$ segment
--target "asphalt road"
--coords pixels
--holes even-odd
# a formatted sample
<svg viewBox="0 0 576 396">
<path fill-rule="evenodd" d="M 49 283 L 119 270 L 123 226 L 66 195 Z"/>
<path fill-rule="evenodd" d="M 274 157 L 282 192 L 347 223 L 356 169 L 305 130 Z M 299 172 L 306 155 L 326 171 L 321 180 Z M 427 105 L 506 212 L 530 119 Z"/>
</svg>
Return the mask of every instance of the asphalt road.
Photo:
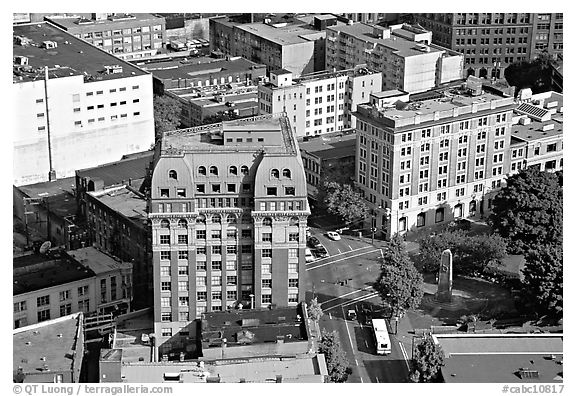
<svg viewBox="0 0 576 396">
<path fill-rule="evenodd" d="M 352 308 L 359 312 L 362 304 L 376 308 L 381 305 L 381 300 L 371 286 L 376 281 L 379 274 L 379 265 L 380 249 L 363 240 L 344 235 L 340 241 L 331 240 L 314 228 L 311 233 L 318 238 L 328 251 L 331 256 L 307 264 L 307 271 L 309 286 L 307 300 L 316 295 L 325 313 L 320 322 L 320 327 L 330 331 L 337 330 L 341 343 L 353 370 L 348 382 L 407 382 L 409 373 L 407 364 L 403 357 L 399 344 L 393 335 L 391 335 L 392 353 L 387 356 L 376 355 L 371 326 L 365 326 L 358 320 L 348 320 L 346 313 Z M 361 313 L 358 319 L 363 320 Z"/>
</svg>

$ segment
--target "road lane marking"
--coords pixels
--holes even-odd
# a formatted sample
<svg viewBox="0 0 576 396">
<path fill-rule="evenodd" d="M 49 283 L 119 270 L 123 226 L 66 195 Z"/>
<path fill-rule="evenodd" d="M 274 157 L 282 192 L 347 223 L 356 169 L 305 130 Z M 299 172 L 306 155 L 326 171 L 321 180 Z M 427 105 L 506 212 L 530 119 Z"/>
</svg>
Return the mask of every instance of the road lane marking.
<svg viewBox="0 0 576 396">
<path fill-rule="evenodd" d="M 311 265 L 318 262 L 319 261 L 331 258 L 349 253 L 351 253 L 347 251 L 340 253 L 327 257 L 321 258 L 320 258 L 311 263 L 306 263 L 306 265 Z M 352 249 L 351 247 L 351 251 L 358 251 L 364 249 L 370 248 L 374 248 L 374 247 L 370 245 L 368 246 L 364 246 L 356 249 Z"/>
<path fill-rule="evenodd" d="M 360 253 L 352 256 L 346 257 L 336 260 L 318 265 L 314 267 L 308 268 L 306 268 L 306 272 L 307 271 L 319 268 L 324 266 L 329 265 L 345 260 L 372 253 L 380 251 L 377 249 L 374 250 L 371 250 L 367 252 Z"/>
<path fill-rule="evenodd" d="M 343 252 L 341 251 L 339 247 L 338 250 L 339 254 Z"/>
<path fill-rule="evenodd" d="M 361 296 L 354 299 L 348 302 L 344 302 L 340 303 L 328 308 L 322 308 L 324 312 L 341 306 L 345 306 L 358 302 L 370 299 L 378 296 L 378 292 L 374 292 L 367 295 Z"/>
<path fill-rule="evenodd" d="M 348 248 L 349 247 L 351 251 L 353 250 L 351 246 L 348 244 Z"/>
<path fill-rule="evenodd" d="M 331 299 L 320 303 L 322 304 L 320 305 L 325 304 L 340 299 L 349 295 L 357 293 L 368 290 L 372 288 L 372 286 L 368 286 L 368 287 L 350 292 L 346 293 L 342 295 Z"/>
<path fill-rule="evenodd" d="M 408 362 L 408 357 L 404 347 L 402 343 L 403 342 L 397 341 L 399 342 L 399 346 L 400 348 L 405 361 L 406 365 L 408 369 L 409 372 L 410 370 L 410 366 Z"/>
<path fill-rule="evenodd" d="M 343 306 L 342 308 L 341 306 L 343 316 L 345 323 L 346 331 L 349 338 L 351 348 L 354 359 L 356 363 L 356 366 L 358 366 L 358 362 L 354 353 L 354 346 L 352 342 L 352 340 L 348 327 L 348 322 L 346 319 Z"/>
</svg>

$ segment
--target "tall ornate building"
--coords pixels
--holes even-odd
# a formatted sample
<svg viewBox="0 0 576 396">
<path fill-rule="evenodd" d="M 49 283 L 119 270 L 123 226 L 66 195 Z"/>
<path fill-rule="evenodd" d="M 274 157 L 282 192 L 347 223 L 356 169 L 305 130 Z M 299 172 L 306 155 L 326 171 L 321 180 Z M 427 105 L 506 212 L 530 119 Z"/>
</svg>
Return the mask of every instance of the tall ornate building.
<svg viewBox="0 0 576 396">
<path fill-rule="evenodd" d="M 307 217 L 310 213 L 307 199 L 306 180 L 298 146 L 288 119 L 283 113 L 233 121 L 165 133 L 156 149 L 148 209 L 152 227 L 155 333 L 160 354 L 177 351 L 192 352 L 197 332 L 196 320 L 203 312 L 279 306 L 294 306 L 304 298 L 305 254 Z"/>
</svg>

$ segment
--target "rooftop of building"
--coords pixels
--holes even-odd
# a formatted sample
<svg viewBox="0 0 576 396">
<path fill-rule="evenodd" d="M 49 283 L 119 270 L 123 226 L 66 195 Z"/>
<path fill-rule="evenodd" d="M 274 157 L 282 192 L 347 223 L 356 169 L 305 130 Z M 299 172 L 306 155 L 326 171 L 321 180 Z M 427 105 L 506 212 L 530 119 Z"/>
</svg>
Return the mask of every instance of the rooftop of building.
<svg viewBox="0 0 576 396">
<path fill-rule="evenodd" d="M 510 354 L 563 354 L 563 334 L 516 334 L 509 333 L 505 334 L 448 334 L 434 335 L 441 346 L 446 356 L 457 355 Z"/>
<path fill-rule="evenodd" d="M 440 52 L 444 52 L 447 50 L 434 45 L 429 45 L 418 43 L 402 37 L 395 34 L 395 30 L 391 30 L 390 38 L 380 38 L 373 34 L 376 26 L 360 22 L 349 25 L 341 25 L 328 27 L 329 30 L 345 33 L 358 39 L 377 45 L 382 45 L 394 51 L 396 55 L 403 57 L 417 56 L 425 53 Z M 407 29 L 407 27 L 403 26 L 396 29 L 401 30 Z M 379 29 L 386 29 L 388 28 L 376 27 Z M 396 33 L 402 34 L 401 31 Z"/>
<path fill-rule="evenodd" d="M 327 373 L 324 355 L 312 355 L 314 356 L 284 357 L 265 357 L 197 362 L 160 362 L 145 364 L 126 364 L 122 366 L 123 381 L 129 383 L 158 383 L 179 381 L 185 383 L 203 383 L 207 382 L 236 383 L 242 382 L 253 383 L 274 382 L 278 381 L 288 383 L 301 382 L 305 383 L 322 382 Z"/>
<path fill-rule="evenodd" d="M 121 351 L 120 359 L 122 363 L 135 363 L 139 362 L 150 363 L 152 360 L 152 352 L 153 348 L 150 343 L 143 339 L 143 335 L 149 339 L 149 335 L 154 332 L 154 321 L 152 307 L 122 315 L 116 318 L 116 336 L 114 337 L 113 350 Z M 114 353 L 109 355 L 101 355 L 101 360 L 118 361 L 118 353 Z"/>
<path fill-rule="evenodd" d="M 309 25 L 301 22 L 299 23 L 288 23 L 284 22 L 274 26 L 264 23 L 254 23 L 237 25 L 238 30 L 239 29 L 257 36 L 274 43 L 284 46 L 304 43 L 313 40 L 315 40 L 318 33 L 322 33 L 322 37 L 326 34 L 315 30 Z M 313 35 L 310 37 L 306 36 Z"/>
<path fill-rule="evenodd" d="M 58 180 L 38 183 L 24 186 L 14 187 L 15 189 L 19 190 L 22 195 L 28 198 L 42 199 L 44 208 L 48 203 L 48 208 L 51 214 L 63 218 L 76 215 L 77 211 L 77 202 L 74 194 L 75 186 L 75 178 L 71 177 Z"/>
<path fill-rule="evenodd" d="M 132 188 L 124 186 L 119 188 L 110 189 L 99 192 L 90 192 L 89 194 L 94 197 L 105 206 L 138 224 L 143 225 L 147 219 L 146 202 L 146 198 L 142 194 L 138 193 Z"/>
<path fill-rule="evenodd" d="M 131 179 L 133 180 L 143 179 L 146 175 L 146 168 L 153 159 L 153 150 L 133 154 L 118 161 L 91 168 L 88 168 L 76 171 L 76 176 L 82 178 L 99 179 L 103 181 L 105 186 L 109 186 L 126 183 Z"/>
<path fill-rule="evenodd" d="M 209 346 L 220 346 L 225 338 L 227 347 L 246 344 L 252 345 L 270 342 L 275 342 L 279 339 L 286 343 L 307 340 L 307 335 L 300 308 L 296 307 L 253 310 L 235 310 L 228 312 L 215 312 L 202 314 L 202 341 Z"/>
<path fill-rule="evenodd" d="M 180 154 L 184 152 L 199 153 L 222 152 L 255 152 L 263 150 L 267 154 L 279 154 L 296 155 L 296 143 L 288 119 L 283 113 L 258 116 L 208 125 L 177 130 L 164 133 L 161 142 L 161 149 L 163 155 Z M 264 138 L 263 142 L 255 141 L 251 143 L 245 142 L 240 145 L 233 143 L 224 142 L 224 134 L 234 134 L 235 131 L 242 132 L 256 133 L 260 136 L 270 135 L 269 139 Z"/>
<path fill-rule="evenodd" d="M 229 59 L 220 59 L 208 58 L 210 61 L 203 59 L 192 58 L 187 60 L 174 60 L 162 62 L 149 62 L 142 66 L 143 69 L 152 73 L 154 77 L 160 79 L 175 80 L 179 79 L 208 78 L 212 79 L 216 78 L 221 74 L 229 74 L 240 73 L 253 70 L 257 68 L 265 68 L 265 65 L 258 64 L 242 57 L 234 57 Z"/>
<path fill-rule="evenodd" d="M 91 246 L 70 251 L 67 253 L 84 266 L 90 269 L 97 275 L 121 269 L 129 268 L 131 264 L 120 261 L 97 249 Z"/>
<path fill-rule="evenodd" d="M 48 20 L 61 26 L 65 29 L 75 31 L 87 26 L 103 25 L 112 27 L 120 22 L 126 22 L 130 21 L 135 23 L 139 22 L 146 23 L 151 22 L 164 21 L 164 17 L 155 15 L 148 13 L 139 13 L 121 14 L 118 13 L 114 14 L 109 14 L 106 18 L 102 19 L 83 18 L 78 16 L 70 17 L 47 17 Z"/>
<path fill-rule="evenodd" d="M 355 156 L 356 136 L 355 130 L 351 130 L 348 134 L 343 131 L 325 134 L 305 140 L 299 141 L 300 150 L 318 157 L 324 160 Z"/>
<path fill-rule="evenodd" d="M 63 253 L 56 252 L 45 254 L 35 253 L 13 258 L 13 295 L 16 296 L 22 294 L 44 289 L 50 287 L 57 286 L 93 277 L 96 273 L 91 269 L 84 266 L 73 258 Z"/>
<path fill-rule="evenodd" d="M 208 97 L 190 98 L 189 101 L 199 106 L 213 106 L 215 107 L 220 106 L 226 109 L 233 109 L 225 103 L 235 104 L 235 106 L 239 106 L 245 102 L 252 102 L 258 100 L 258 92 L 256 90 L 246 93 L 242 93 L 234 94 L 236 93 L 226 94 L 222 94 L 222 100 L 219 100 L 219 98 L 213 97 Z"/>
<path fill-rule="evenodd" d="M 13 371 L 21 367 L 24 374 L 28 373 L 33 374 L 45 372 L 46 368 L 53 372 L 63 371 L 70 372 L 73 359 L 82 359 L 82 355 L 77 355 L 77 335 L 82 322 L 82 312 L 70 315 L 32 325 L 13 330 Z"/>
<path fill-rule="evenodd" d="M 552 91 L 544 94 L 534 95 L 532 101 L 519 104 L 515 112 L 524 116 L 520 118 L 530 118 L 530 122 L 524 125 L 520 122 L 513 125 L 511 135 L 513 139 L 521 142 L 528 142 L 558 136 L 563 134 L 563 95 Z M 542 121 L 544 117 L 548 121 Z"/>
<path fill-rule="evenodd" d="M 46 66 L 49 71 L 49 78 L 60 78 L 74 76 L 83 76 L 86 82 L 117 79 L 147 74 L 140 69 L 102 50 L 83 41 L 47 22 L 17 25 L 13 25 L 13 57 L 26 57 L 28 64 L 14 67 L 13 74 L 14 82 L 20 82 L 44 79 Z M 122 67 L 112 72 L 107 72 L 105 67 L 118 65 Z M 57 44 L 55 48 L 44 48 L 44 42 L 52 42 Z"/>
</svg>

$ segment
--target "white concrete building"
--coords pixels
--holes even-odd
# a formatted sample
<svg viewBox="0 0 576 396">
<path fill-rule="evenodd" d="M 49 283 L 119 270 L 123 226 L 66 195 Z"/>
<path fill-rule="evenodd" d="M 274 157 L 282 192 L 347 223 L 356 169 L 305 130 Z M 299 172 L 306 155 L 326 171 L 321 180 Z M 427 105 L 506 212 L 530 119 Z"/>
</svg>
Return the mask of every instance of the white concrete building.
<svg viewBox="0 0 576 396">
<path fill-rule="evenodd" d="M 413 93 L 422 92 L 446 83 L 462 78 L 464 56 L 454 51 L 432 44 L 432 33 L 424 30 L 407 25 L 394 25 L 387 28 L 363 23 L 353 23 L 346 26 L 332 26 L 327 28 L 326 47 L 326 68 L 347 69 L 359 64 L 365 64 L 371 69 L 382 72 L 383 89 L 398 89 Z"/>
<path fill-rule="evenodd" d="M 270 72 L 270 82 L 259 86 L 258 100 L 260 114 L 270 114 L 285 112 L 290 121 L 297 136 L 313 136 L 355 127 L 356 122 L 352 115 L 358 104 L 368 102 L 371 93 L 380 91 L 382 84 L 382 73 L 372 71 L 362 65 L 351 69 L 334 72 L 321 72 L 307 74 L 293 80 L 293 73 L 283 69 Z"/>
<path fill-rule="evenodd" d="M 152 76 L 138 68 L 86 43 L 48 23 L 14 25 L 12 94 L 14 125 L 14 164 L 13 183 L 17 186 L 74 176 L 76 170 L 119 160 L 123 155 L 147 150 L 154 142 L 154 132 Z"/>
</svg>

